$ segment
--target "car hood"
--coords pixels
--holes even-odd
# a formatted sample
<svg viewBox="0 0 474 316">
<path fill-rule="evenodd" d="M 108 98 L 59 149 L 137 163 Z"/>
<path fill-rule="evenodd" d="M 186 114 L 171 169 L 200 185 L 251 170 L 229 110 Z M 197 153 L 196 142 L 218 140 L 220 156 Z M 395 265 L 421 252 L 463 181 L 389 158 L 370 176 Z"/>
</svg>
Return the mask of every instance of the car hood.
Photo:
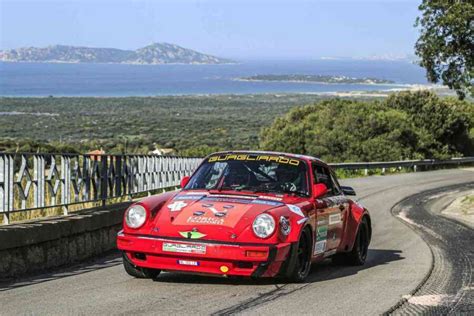
<svg viewBox="0 0 474 316">
<path fill-rule="evenodd" d="M 269 197 L 262 197 L 243 195 L 235 195 L 215 194 L 188 192 L 181 192 L 163 206 L 158 213 L 155 219 L 152 234 L 164 237 L 181 237 L 195 239 L 228 240 L 236 241 L 243 231 L 248 230 L 257 215 L 275 208 L 287 206 L 280 199 Z"/>
</svg>

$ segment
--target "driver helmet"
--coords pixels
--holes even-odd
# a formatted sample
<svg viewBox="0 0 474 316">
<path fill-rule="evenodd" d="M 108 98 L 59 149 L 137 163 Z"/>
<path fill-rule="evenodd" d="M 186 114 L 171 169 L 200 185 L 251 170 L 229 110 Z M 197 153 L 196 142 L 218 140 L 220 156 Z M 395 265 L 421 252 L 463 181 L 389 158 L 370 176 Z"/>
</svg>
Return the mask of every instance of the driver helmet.
<svg viewBox="0 0 474 316">
<path fill-rule="evenodd" d="M 240 186 L 248 184 L 250 175 L 249 176 L 249 172 L 246 167 L 239 163 L 230 163 L 228 167 L 229 168 L 225 177 L 225 182 L 224 182 L 226 186 Z"/>
</svg>

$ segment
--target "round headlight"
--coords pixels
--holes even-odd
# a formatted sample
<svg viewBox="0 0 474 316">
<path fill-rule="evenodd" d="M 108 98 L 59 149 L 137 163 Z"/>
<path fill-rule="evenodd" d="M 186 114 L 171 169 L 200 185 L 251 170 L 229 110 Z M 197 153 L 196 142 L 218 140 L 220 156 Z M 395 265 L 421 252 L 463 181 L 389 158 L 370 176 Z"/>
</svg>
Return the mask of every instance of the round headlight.
<svg viewBox="0 0 474 316">
<path fill-rule="evenodd" d="M 255 219 L 253 223 L 253 230 L 256 236 L 260 237 L 261 238 L 266 238 L 268 237 L 274 232 L 275 228 L 275 221 L 273 217 L 271 215 L 267 214 L 259 214 Z"/>
<path fill-rule="evenodd" d="M 127 215 L 126 213 L 125 219 L 127 226 L 135 229 L 140 227 L 145 223 L 146 219 L 147 213 L 144 207 L 139 205 L 134 205 L 127 210 Z"/>
</svg>

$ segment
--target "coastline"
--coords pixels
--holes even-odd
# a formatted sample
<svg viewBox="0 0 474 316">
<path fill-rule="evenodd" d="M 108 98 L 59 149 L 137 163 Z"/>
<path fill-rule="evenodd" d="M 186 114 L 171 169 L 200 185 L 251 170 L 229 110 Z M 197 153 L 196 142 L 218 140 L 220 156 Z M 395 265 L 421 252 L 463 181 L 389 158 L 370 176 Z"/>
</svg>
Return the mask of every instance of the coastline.
<svg viewBox="0 0 474 316">
<path fill-rule="evenodd" d="M 311 95 L 324 97 L 347 98 L 382 98 L 387 97 L 392 93 L 404 91 L 411 91 L 428 90 L 433 91 L 439 95 L 446 96 L 455 96 L 455 93 L 444 86 L 432 84 L 403 84 L 401 88 L 395 88 L 389 89 L 368 91 L 368 90 L 339 91 L 327 92 L 275 92 L 253 93 L 207 93 L 185 94 L 177 94 L 133 95 L 54 95 L 50 96 L 42 95 L 0 95 L 0 99 L 31 98 L 89 98 L 100 99 L 115 98 L 119 99 L 132 98 L 177 98 L 186 97 L 190 98 L 194 97 L 198 98 L 225 97 L 265 96 L 265 95 L 277 97 L 290 96 L 298 96 Z"/>
<path fill-rule="evenodd" d="M 298 80 L 272 80 L 256 79 L 236 78 L 231 79 L 234 81 L 245 82 L 257 82 L 272 83 L 276 82 L 285 83 L 311 84 L 336 85 L 346 84 L 357 85 L 370 85 L 393 86 L 400 86 L 409 85 L 407 84 L 397 83 L 395 82 L 391 83 L 385 82 L 387 83 L 365 82 L 332 82 L 320 81 Z"/>
</svg>

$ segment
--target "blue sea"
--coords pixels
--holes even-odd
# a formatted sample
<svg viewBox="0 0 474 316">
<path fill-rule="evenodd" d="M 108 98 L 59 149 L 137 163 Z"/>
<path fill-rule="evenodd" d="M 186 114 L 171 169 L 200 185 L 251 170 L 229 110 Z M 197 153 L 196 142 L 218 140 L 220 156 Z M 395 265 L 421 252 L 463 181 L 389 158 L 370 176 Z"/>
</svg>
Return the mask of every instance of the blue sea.
<svg viewBox="0 0 474 316">
<path fill-rule="evenodd" d="M 218 65 L 134 65 L 112 64 L 66 64 L 44 63 L 0 63 L 0 96 L 142 96 L 175 95 L 238 94 L 269 93 L 314 93 L 385 90 L 401 88 L 409 84 L 427 84 L 422 68 L 409 62 L 395 61 L 324 60 L 312 61 L 245 61 L 238 64 Z M 325 75 L 342 75 L 352 77 L 371 77 L 392 80 L 397 84 L 381 85 L 355 84 L 333 84 L 278 82 L 247 82 L 234 79 L 258 74 L 302 74 Z"/>
</svg>

